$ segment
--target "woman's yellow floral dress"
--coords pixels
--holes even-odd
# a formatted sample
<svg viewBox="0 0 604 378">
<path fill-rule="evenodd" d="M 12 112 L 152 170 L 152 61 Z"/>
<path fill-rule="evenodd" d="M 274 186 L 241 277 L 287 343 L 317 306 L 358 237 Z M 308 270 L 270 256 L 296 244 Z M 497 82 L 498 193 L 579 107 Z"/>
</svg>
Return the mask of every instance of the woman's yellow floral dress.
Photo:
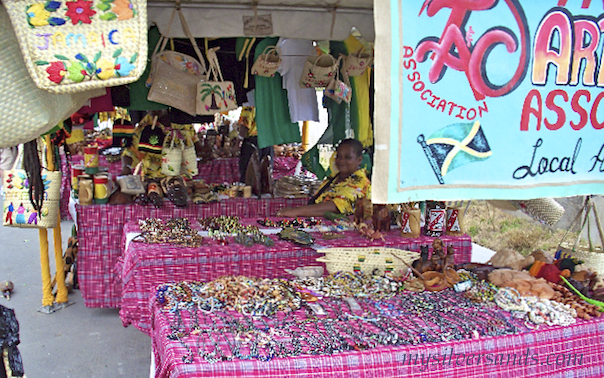
<svg viewBox="0 0 604 378">
<path fill-rule="evenodd" d="M 358 198 L 371 198 L 371 184 L 364 169 L 359 169 L 343 181 L 332 185 L 317 197 L 314 203 L 319 203 L 327 201 L 333 201 L 340 213 L 348 215 L 354 213 L 354 205 Z M 326 179 L 318 190 L 320 191 L 333 180 Z"/>
</svg>

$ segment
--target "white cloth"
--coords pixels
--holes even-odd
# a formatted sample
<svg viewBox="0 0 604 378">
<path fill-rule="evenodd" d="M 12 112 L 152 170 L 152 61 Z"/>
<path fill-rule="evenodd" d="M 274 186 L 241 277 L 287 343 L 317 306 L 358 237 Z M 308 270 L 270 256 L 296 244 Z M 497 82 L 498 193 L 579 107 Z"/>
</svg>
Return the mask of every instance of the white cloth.
<svg viewBox="0 0 604 378">
<path fill-rule="evenodd" d="M 18 153 L 18 147 L 9 147 L 0 149 L 0 171 L 11 170 L 13 166 Z"/>
<path fill-rule="evenodd" d="M 299 81 L 307 56 L 316 54 L 315 48 L 311 40 L 279 38 L 277 45 L 281 50 L 281 57 L 282 61 L 277 72 L 281 74 L 283 78 L 283 88 L 287 90 L 291 122 L 308 121 L 319 122 L 319 111 L 317 103 L 317 97 L 315 88 L 300 88 Z"/>
</svg>

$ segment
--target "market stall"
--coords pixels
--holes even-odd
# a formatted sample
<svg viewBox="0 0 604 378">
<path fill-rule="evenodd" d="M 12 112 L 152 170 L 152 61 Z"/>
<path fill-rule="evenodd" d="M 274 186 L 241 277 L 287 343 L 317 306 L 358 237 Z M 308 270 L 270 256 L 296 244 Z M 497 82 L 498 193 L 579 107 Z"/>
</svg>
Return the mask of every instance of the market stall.
<svg viewBox="0 0 604 378">
<path fill-rule="evenodd" d="M 167 242 L 148 244 L 141 236 L 142 231 L 139 222 L 128 222 L 123 228 L 123 253 L 119 258 L 115 268 L 117 280 L 122 283 L 120 316 L 124 326 L 133 325 L 138 329 L 150 335 L 151 329 L 151 315 L 147 299 L 150 292 L 163 282 L 205 280 L 209 281 L 222 276 L 234 276 L 241 275 L 264 278 L 281 278 L 292 277 L 286 271 L 305 266 L 318 266 L 325 267 L 325 263 L 315 261 L 325 255 L 320 252 L 326 248 L 343 247 L 368 248 L 372 247 L 385 248 L 395 248 L 416 252 L 419 257 L 420 247 L 431 245 L 435 238 L 423 237 L 413 239 L 401 237 L 399 230 L 394 230 L 384 236 L 384 240 L 369 240 L 355 231 L 349 231 L 342 233 L 343 238 L 332 240 L 322 239 L 319 232 L 311 232 L 310 235 L 317 238 L 312 245 L 300 245 L 279 238 L 277 233 L 282 228 L 269 228 L 258 226 L 272 241 L 269 246 L 257 243 L 245 245 L 230 235 L 222 240 L 206 236 L 198 245 L 185 247 Z M 455 261 L 459 263 L 469 262 L 471 257 L 471 240 L 468 235 L 442 237 L 443 243 L 455 249 Z M 241 219 L 241 223 L 247 225 L 258 225 L 256 216 L 246 219 Z M 191 220 L 191 227 L 198 231 L 200 225 L 194 226 L 196 222 Z"/>
<path fill-rule="evenodd" d="M 511 312 L 502 296 L 494 293 L 495 304 L 486 299 L 478 299 L 485 287 L 465 294 L 450 291 L 423 293 L 402 292 L 395 295 L 386 288 L 394 284 L 373 279 L 367 284 L 367 291 L 374 287 L 373 295 L 356 285 L 358 276 L 332 276 L 320 283 L 299 280 L 290 282 L 295 289 L 308 284 L 314 289 L 308 297 L 323 295 L 318 301 L 303 303 L 298 310 L 290 298 L 275 301 L 281 311 L 257 316 L 250 310 L 245 310 L 246 303 L 255 304 L 253 295 L 241 304 L 234 303 L 226 308 L 220 306 L 225 300 L 214 301 L 212 295 L 217 293 L 215 283 L 173 283 L 159 286 L 150 298 L 150 305 L 153 316 L 153 342 L 155 377 L 192 377 L 201 375 L 214 377 L 255 376 L 355 377 L 361 376 L 400 377 L 431 377 L 435 376 L 472 377 L 496 376 L 501 377 L 551 377 L 560 374 L 568 376 L 601 377 L 604 360 L 603 335 L 604 317 L 590 320 L 575 320 L 571 317 L 539 325 L 532 323 L 528 316 L 517 309 Z M 226 277 L 220 284 L 245 282 L 254 288 L 254 280 L 244 277 Z M 326 288 L 331 277 L 339 286 Z M 284 296 L 288 292 L 283 284 L 279 289 Z M 200 288 L 211 293 L 200 297 Z M 276 285 L 265 280 L 264 285 Z"/>
</svg>

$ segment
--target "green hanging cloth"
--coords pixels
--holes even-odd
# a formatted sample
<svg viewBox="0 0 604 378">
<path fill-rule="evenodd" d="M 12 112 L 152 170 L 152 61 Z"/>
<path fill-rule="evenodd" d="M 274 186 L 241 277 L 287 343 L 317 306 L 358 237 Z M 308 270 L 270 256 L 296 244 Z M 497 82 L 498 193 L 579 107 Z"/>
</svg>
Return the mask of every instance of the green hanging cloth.
<svg viewBox="0 0 604 378">
<path fill-rule="evenodd" d="M 288 143 L 301 142 L 300 129 L 298 123 L 292 123 L 290 115 L 287 95 L 287 91 L 283 88 L 281 75 L 277 73 L 272 77 L 255 76 L 255 89 L 254 100 L 256 108 L 256 121 L 258 132 L 258 148 L 264 148 L 270 146 Z M 278 38 L 266 38 L 257 44 L 255 51 L 254 62 L 267 46 L 276 45 Z"/>
<path fill-rule="evenodd" d="M 316 143 L 313 147 L 303 154 L 301 160 L 303 165 L 305 169 L 315 174 L 319 180 L 321 180 L 328 175 L 323 167 L 320 163 L 319 151 Z"/>
</svg>

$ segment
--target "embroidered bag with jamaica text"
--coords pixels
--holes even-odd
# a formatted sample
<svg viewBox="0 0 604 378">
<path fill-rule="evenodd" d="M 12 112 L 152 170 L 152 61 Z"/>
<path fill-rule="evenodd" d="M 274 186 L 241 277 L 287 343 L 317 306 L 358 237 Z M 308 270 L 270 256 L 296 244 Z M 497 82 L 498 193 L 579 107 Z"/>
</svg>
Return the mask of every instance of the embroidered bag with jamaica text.
<svg viewBox="0 0 604 378">
<path fill-rule="evenodd" d="M 278 69 L 282 61 L 280 55 L 280 49 L 275 46 L 267 46 L 264 50 L 262 54 L 257 58 L 252 67 L 252 74 L 261 76 L 266 77 L 270 77 L 274 76 Z"/>
<path fill-rule="evenodd" d="M 75 1 L 61 0 L 38 1 L 34 0 L 4 0 L 7 9 L 20 46 L 27 69 L 37 87 L 53 93 L 75 93 L 97 88 L 116 86 L 136 81 L 145 69 L 147 52 L 147 19 L 146 0 L 79 0 Z"/>
<path fill-rule="evenodd" d="M 369 52 L 367 52 L 365 46 L 361 46 L 356 52 L 351 53 L 345 57 L 343 65 L 343 70 L 350 76 L 358 76 L 362 75 L 365 71 L 373 62 L 373 55 Z"/>
<path fill-rule="evenodd" d="M 304 64 L 301 76 L 299 80 L 299 84 L 301 88 L 324 87 L 328 86 L 333 79 L 337 69 L 338 63 L 332 55 L 328 54 L 324 54 L 317 56 L 308 56 Z"/>
</svg>

